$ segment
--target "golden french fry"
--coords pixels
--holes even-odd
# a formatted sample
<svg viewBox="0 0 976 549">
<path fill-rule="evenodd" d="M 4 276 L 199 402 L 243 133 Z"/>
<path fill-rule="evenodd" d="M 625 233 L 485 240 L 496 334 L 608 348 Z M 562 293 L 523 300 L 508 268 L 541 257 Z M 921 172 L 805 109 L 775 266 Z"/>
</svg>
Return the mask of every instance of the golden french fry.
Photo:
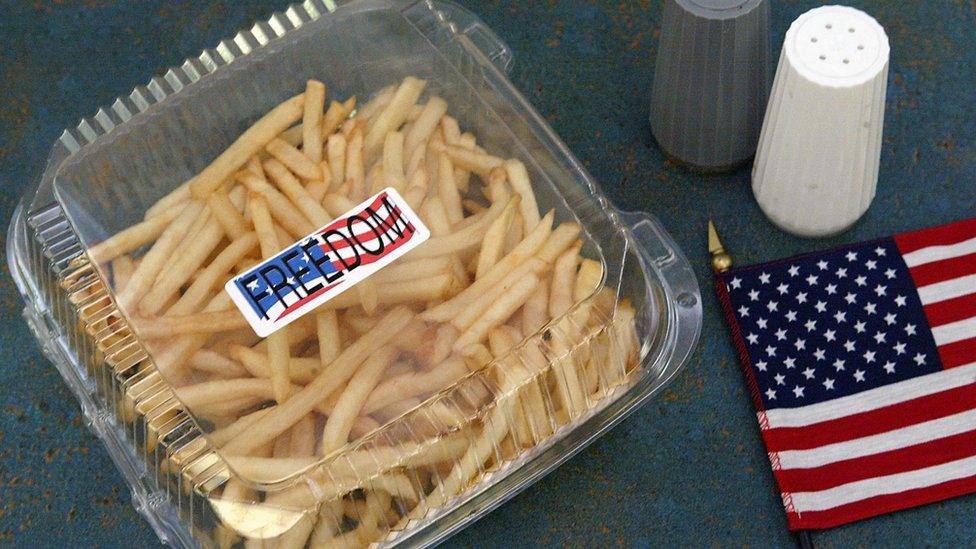
<svg viewBox="0 0 976 549">
<path fill-rule="evenodd" d="M 207 200 L 207 204 L 212 214 L 223 230 L 224 234 L 231 238 L 247 231 L 247 223 L 240 211 L 231 200 L 227 192 L 221 189 L 216 189 Z"/>
<path fill-rule="evenodd" d="M 363 134 L 358 131 L 354 131 L 349 139 L 346 152 L 346 181 L 350 183 L 350 189 L 349 196 L 352 200 L 357 201 L 365 197 L 365 162 L 363 156 Z"/>
<path fill-rule="evenodd" d="M 337 134 L 329 136 L 326 146 L 327 159 L 331 172 L 331 179 L 335 185 L 340 185 L 346 181 L 346 156 L 347 142 L 345 137 L 341 134 Z"/>
<path fill-rule="evenodd" d="M 313 180 L 322 178 L 321 170 L 318 163 L 320 160 L 314 160 L 284 140 L 276 138 L 272 140 L 265 146 L 265 150 L 274 158 L 293 172 L 304 179 Z"/>
<path fill-rule="evenodd" d="M 438 97 L 431 97 L 427 102 L 416 121 L 414 123 L 406 137 L 404 144 L 404 151 L 408 157 L 419 147 L 427 142 L 433 134 L 442 118 L 447 111 L 448 107 L 447 103 L 442 99 Z"/>
<path fill-rule="evenodd" d="M 316 164 L 322 161 L 323 138 L 322 133 L 322 123 L 326 89 L 324 84 L 315 80 L 309 80 L 306 85 L 305 98 L 303 108 L 302 151 L 307 158 Z"/>
<path fill-rule="evenodd" d="M 133 319 L 133 325 L 140 336 L 149 339 L 162 338 L 189 334 L 212 333 L 235 330 L 249 327 L 248 323 L 237 309 L 224 311 L 200 313 L 180 316 L 170 316 L 150 318 Z"/>
<path fill-rule="evenodd" d="M 322 454 L 327 455 L 346 444 L 355 419 L 359 414 L 367 397 L 379 380 L 384 370 L 392 363 L 398 352 L 394 347 L 383 347 L 372 353 L 359 370 L 352 377 L 343 391 L 326 423 L 322 436 L 321 447 Z"/>
<path fill-rule="evenodd" d="M 507 205 L 501 216 L 494 220 L 486 231 L 478 257 L 476 272 L 476 278 L 482 278 L 501 259 L 506 236 L 513 221 L 520 201 L 517 195 Z"/>
<path fill-rule="evenodd" d="M 331 222 L 332 218 L 321 205 L 318 201 L 314 199 L 294 176 L 285 165 L 275 160 L 268 160 L 262 165 L 271 179 L 279 188 L 316 228 L 323 226 Z"/>
<path fill-rule="evenodd" d="M 253 194 L 249 201 L 249 210 L 253 211 L 250 202 L 256 197 L 260 197 L 265 204 L 265 208 L 271 212 L 275 220 L 292 236 L 288 240 L 303 237 L 312 232 L 316 227 L 300 212 L 296 212 L 290 200 L 274 188 L 261 176 L 256 175 L 249 171 L 237 173 L 238 180 L 246 186 Z"/>
<path fill-rule="evenodd" d="M 505 162 L 504 166 L 507 175 L 507 179 L 514 191 L 520 195 L 522 199 L 520 206 L 526 232 L 536 225 L 539 219 L 539 211 L 536 199 L 525 165 L 520 161 L 513 159 Z"/>
<path fill-rule="evenodd" d="M 174 205 L 174 206 L 161 211 L 155 216 L 134 225 L 91 247 L 88 252 L 94 264 L 103 264 L 120 256 L 131 252 L 157 239 L 162 233 L 181 213 L 186 206 Z"/>
<path fill-rule="evenodd" d="M 299 120 L 303 113 L 304 92 L 282 103 L 260 119 L 246 131 L 229 147 L 198 175 L 191 179 L 189 185 L 192 196 L 200 200 L 204 199 L 242 166 L 269 141 Z"/>
<path fill-rule="evenodd" d="M 573 305 L 573 289 L 576 276 L 577 265 L 579 258 L 579 246 L 574 246 L 562 253 L 555 262 L 550 290 L 549 307 L 549 317 L 554 318 L 559 318 L 567 312 Z"/>
<path fill-rule="evenodd" d="M 372 151 L 378 149 L 386 135 L 392 131 L 396 131 L 405 120 L 410 110 L 417 101 L 426 86 L 426 81 L 411 77 L 407 77 L 396 90 L 388 103 L 372 122 L 369 129 L 364 138 L 364 147 L 366 151 Z"/>
<path fill-rule="evenodd" d="M 453 347 L 457 352 L 468 345 L 482 341 L 491 329 L 503 323 L 522 306 L 531 295 L 538 283 L 538 277 L 529 274 L 511 288 L 510 292 L 500 297 L 473 323 L 463 332 L 454 343 Z"/>
<path fill-rule="evenodd" d="M 401 192 L 405 190 L 406 180 L 404 172 L 404 164 L 403 159 L 405 146 L 403 133 L 399 132 L 390 132 L 384 140 L 382 169 L 384 186 L 392 187 Z"/>
</svg>

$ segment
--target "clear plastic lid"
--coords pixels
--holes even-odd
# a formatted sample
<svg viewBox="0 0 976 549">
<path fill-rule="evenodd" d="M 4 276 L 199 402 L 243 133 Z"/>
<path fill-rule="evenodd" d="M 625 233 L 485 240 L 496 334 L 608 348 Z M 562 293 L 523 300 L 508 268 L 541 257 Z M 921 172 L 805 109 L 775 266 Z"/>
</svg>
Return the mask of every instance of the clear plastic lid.
<svg viewBox="0 0 976 549">
<path fill-rule="evenodd" d="M 154 478 L 138 482 L 149 494 L 161 491 L 179 519 L 154 521 L 171 542 L 226 546 L 268 542 L 297 546 L 438 540 L 559 463 L 660 388 L 684 361 L 699 333 L 700 313 L 697 284 L 680 252 L 650 217 L 615 212 L 580 165 L 505 78 L 509 51 L 480 21 L 451 4 L 366 0 L 339 5 L 308 2 L 247 31 L 116 103 L 62 139 L 70 154 L 56 153 L 26 214 L 26 229 L 11 254 L 29 301 L 48 302 L 49 332 L 66 335 L 61 355 L 97 386 L 90 394 L 95 413 L 120 430 L 121 454 L 142 454 Z"/>
</svg>

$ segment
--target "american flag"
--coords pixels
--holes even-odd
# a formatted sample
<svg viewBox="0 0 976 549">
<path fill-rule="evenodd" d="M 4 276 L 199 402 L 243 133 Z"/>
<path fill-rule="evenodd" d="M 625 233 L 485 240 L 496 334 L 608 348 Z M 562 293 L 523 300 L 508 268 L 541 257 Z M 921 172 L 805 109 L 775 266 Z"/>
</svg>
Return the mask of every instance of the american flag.
<svg viewBox="0 0 976 549">
<path fill-rule="evenodd" d="M 730 272 L 718 276 L 718 291 L 740 352 L 762 434 L 792 530 L 827 528 L 880 514 L 976 492 L 976 219 Z"/>
</svg>

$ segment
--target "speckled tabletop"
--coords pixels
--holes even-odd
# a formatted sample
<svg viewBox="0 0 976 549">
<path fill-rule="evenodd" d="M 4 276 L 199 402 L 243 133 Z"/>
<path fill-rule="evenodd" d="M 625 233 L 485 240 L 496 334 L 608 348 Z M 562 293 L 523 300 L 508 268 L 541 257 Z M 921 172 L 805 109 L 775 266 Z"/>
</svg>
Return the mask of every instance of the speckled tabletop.
<svg viewBox="0 0 976 549">
<path fill-rule="evenodd" d="M 766 221 L 751 196 L 748 169 L 723 177 L 700 177 L 667 163 L 649 135 L 647 106 L 659 31 L 659 0 L 554 0 L 526 2 L 464 0 L 515 50 L 514 80 L 619 206 L 650 211 L 660 217 L 695 264 L 704 288 L 705 318 L 702 345 L 668 391 L 568 463 L 447 543 L 453 546 L 571 545 L 580 546 L 738 545 L 790 547 L 792 543 L 736 361 L 708 283 L 704 222 L 712 216 L 741 265 L 941 223 L 976 215 L 976 3 L 970 0 L 856 0 L 851 3 L 875 15 L 889 33 L 893 50 L 878 197 L 869 212 L 853 229 L 831 240 L 801 240 L 784 235 Z M 286 5 L 289 0 L 0 0 L 0 218 L 8 220 L 27 183 L 38 178 L 50 147 L 60 131 L 168 65 L 172 65 Z M 0 288 L 0 543 L 28 546 L 153 546 L 159 541 L 130 505 L 128 490 L 97 440 L 84 429 L 77 405 L 55 371 L 40 354 L 20 316 L 21 303 L 8 273 L 2 274 Z M 976 497 L 970 496 L 815 534 L 817 546 L 974 546 Z M 790 21 L 820 1 L 772 0 L 772 35 L 776 52 Z"/>
</svg>

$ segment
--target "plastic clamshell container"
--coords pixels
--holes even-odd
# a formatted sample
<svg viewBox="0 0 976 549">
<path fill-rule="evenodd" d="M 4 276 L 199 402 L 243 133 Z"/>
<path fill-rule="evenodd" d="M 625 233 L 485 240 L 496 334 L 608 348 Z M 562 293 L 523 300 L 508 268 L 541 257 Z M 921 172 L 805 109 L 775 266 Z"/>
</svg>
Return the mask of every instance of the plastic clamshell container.
<svg viewBox="0 0 976 549">
<path fill-rule="evenodd" d="M 617 212 L 570 152 L 506 78 L 512 52 L 480 20 L 450 2 L 369 0 L 338 3 L 309 0 L 261 23 L 138 88 L 61 135 L 38 185 L 25 197 L 11 222 L 7 253 L 11 271 L 26 302 L 25 315 L 41 347 L 75 393 L 92 430 L 101 439 L 132 489 L 134 503 L 164 542 L 181 547 L 213 547 L 266 541 L 282 545 L 308 538 L 309 521 L 323 520 L 339 476 L 358 489 L 369 489 L 394 467 L 407 484 L 414 500 L 401 514 L 375 519 L 372 541 L 382 545 L 426 545 L 436 543 L 493 509 L 579 451 L 664 387 L 683 365 L 698 339 L 702 317 L 698 284 L 684 256 L 657 221 L 647 214 Z M 237 465 L 210 440 L 215 427 L 182 404 L 170 380 L 155 369 L 154 350 L 128 326 L 129 310 L 118 310 L 108 269 L 91 263 L 87 248 L 141 219 L 151 205 L 204 168 L 252 122 L 304 86 L 309 77 L 326 82 L 333 97 L 367 97 L 409 75 L 428 80 L 427 93 L 444 97 L 461 126 L 477 135 L 480 145 L 496 155 L 521 159 L 527 166 L 541 210 L 555 209 L 557 220 L 578 222 L 582 229 L 583 255 L 602 263 L 605 289 L 634 306 L 635 356 L 614 362 L 616 308 L 612 308 L 583 341 L 564 335 L 572 320 L 553 319 L 547 328 L 526 338 L 509 356 L 493 361 L 337 451 L 272 478 Z M 603 345 L 610 365 L 575 412 L 557 411 L 556 397 L 545 394 L 547 431 L 505 447 L 484 433 L 513 413 L 502 405 L 526 387 L 501 387 L 491 374 L 506 362 L 527 360 L 520 349 L 534 344 L 551 362 L 533 378 L 522 381 L 549 392 L 545 379 L 555 367 L 579 368 L 595 346 Z M 471 438 L 467 450 L 480 445 L 473 475 L 449 494 L 430 477 L 414 478 L 404 465 L 425 442 L 423 431 Z M 432 406 L 451 407 L 464 424 L 444 426 Z M 223 497 L 230 481 L 247 487 L 249 498 Z M 391 464 L 379 463 L 378 453 L 394 447 L 398 453 Z M 456 468 L 473 458 L 467 451 L 454 458 Z M 333 528 L 343 529 L 341 512 Z"/>
</svg>

